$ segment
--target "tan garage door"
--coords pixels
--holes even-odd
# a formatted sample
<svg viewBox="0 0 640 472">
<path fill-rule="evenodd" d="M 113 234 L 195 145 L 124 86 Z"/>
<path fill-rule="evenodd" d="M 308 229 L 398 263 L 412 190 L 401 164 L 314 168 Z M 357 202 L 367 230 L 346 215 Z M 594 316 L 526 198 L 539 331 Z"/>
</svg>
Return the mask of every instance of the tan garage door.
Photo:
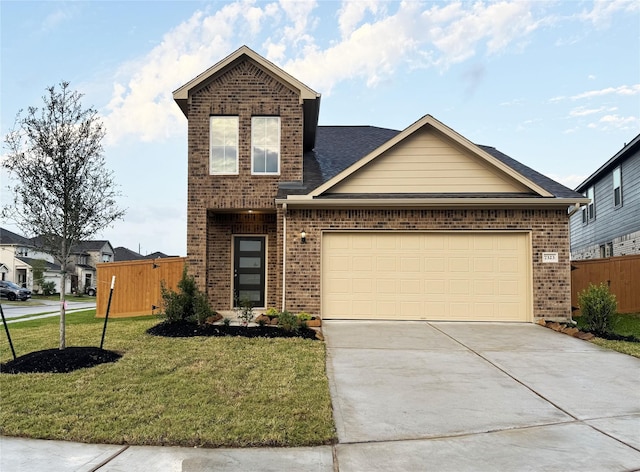
<svg viewBox="0 0 640 472">
<path fill-rule="evenodd" d="M 325 232 L 322 241 L 322 316 L 327 319 L 365 319 L 497 321 L 531 321 L 530 249 L 528 233 L 508 233 L 370 232 L 353 232 L 343 233 Z"/>
</svg>

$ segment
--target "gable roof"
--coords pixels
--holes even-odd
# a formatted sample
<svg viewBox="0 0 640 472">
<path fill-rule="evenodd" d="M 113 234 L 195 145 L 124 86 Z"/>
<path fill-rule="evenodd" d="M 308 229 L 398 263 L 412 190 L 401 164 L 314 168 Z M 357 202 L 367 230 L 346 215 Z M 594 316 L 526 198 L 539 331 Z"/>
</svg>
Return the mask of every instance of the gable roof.
<svg viewBox="0 0 640 472">
<path fill-rule="evenodd" d="M 31 240 L 20 235 L 3 228 L 0 228 L 0 244 L 5 245 L 17 245 L 30 247 L 34 245 Z"/>
<path fill-rule="evenodd" d="M 403 131 L 365 126 L 319 126 L 315 150 L 304 154 L 304 181 L 301 185 L 281 186 L 277 199 L 278 203 L 290 203 L 298 205 L 305 205 L 322 200 L 358 200 L 358 204 L 371 203 L 375 200 L 380 204 L 382 199 L 395 200 L 402 199 L 410 206 L 419 205 L 418 201 L 428 199 L 438 205 L 452 205 L 455 198 L 455 205 L 471 205 L 473 200 L 483 199 L 481 204 L 498 204 L 508 199 L 517 205 L 552 203 L 563 205 L 583 203 L 583 196 L 504 154 L 494 147 L 474 144 L 428 114 Z M 424 126 L 430 126 L 434 131 L 447 136 L 464 149 L 504 175 L 528 189 L 527 193 L 493 193 L 489 194 L 469 193 L 459 194 L 449 193 L 427 194 L 423 193 L 413 194 L 332 194 L 328 191 L 333 187 Z"/>
<path fill-rule="evenodd" d="M 134 251 L 124 247 L 115 247 L 114 250 L 114 262 L 127 261 L 137 260 L 144 259 L 144 256 Z"/>
<path fill-rule="evenodd" d="M 453 141 L 507 175 L 528 188 L 533 192 L 541 196 L 548 197 L 552 195 L 542 187 L 538 185 L 474 144 L 437 120 L 430 115 L 425 116 L 367 155 L 313 191 L 310 195 L 316 197 L 339 184 L 390 149 L 408 138 L 418 131 L 426 127 L 431 128 L 453 140 Z"/>
<path fill-rule="evenodd" d="M 640 150 L 640 134 L 639 134 L 634 138 L 612 157 L 580 184 L 576 187 L 576 191 L 581 193 L 583 192 L 597 181 L 605 174 L 606 174 L 616 167 L 623 161 L 639 150 Z"/>
<path fill-rule="evenodd" d="M 304 121 L 303 141 L 305 150 L 309 150 L 313 148 L 315 141 L 315 133 L 318 121 L 321 95 L 248 47 L 244 45 L 173 92 L 173 97 L 185 116 L 189 118 L 189 99 L 192 94 L 218 76 L 233 67 L 238 62 L 247 58 L 255 62 L 265 71 L 280 82 L 297 92 L 300 104 L 303 105 Z"/>
<path fill-rule="evenodd" d="M 19 256 L 18 259 L 32 267 L 36 261 L 43 261 L 44 263 L 45 270 L 50 271 L 61 271 L 61 265 L 53 263 L 43 259 L 39 259 L 24 257 Z"/>
</svg>

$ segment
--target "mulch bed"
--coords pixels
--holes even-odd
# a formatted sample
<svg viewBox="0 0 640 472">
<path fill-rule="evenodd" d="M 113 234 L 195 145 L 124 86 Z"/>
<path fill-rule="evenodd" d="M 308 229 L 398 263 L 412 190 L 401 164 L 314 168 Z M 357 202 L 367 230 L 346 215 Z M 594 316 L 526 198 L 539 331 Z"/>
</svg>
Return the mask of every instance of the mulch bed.
<svg viewBox="0 0 640 472">
<path fill-rule="evenodd" d="M 251 326 L 247 327 L 234 325 L 216 325 L 208 324 L 198 325 L 194 323 L 183 321 L 171 322 L 165 321 L 148 329 L 147 333 L 157 336 L 172 337 L 179 337 L 212 336 L 216 337 L 237 336 L 251 338 L 288 338 L 297 337 L 314 340 L 318 339 L 314 330 L 307 328 L 300 328 L 297 332 L 287 331 L 281 328 L 272 326 Z"/>
<path fill-rule="evenodd" d="M 0 365 L 0 372 L 9 374 L 28 373 L 68 373 L 83 368 L 93 367 L 100 364 L 115 362 L 121 358 L 121 354 L 115 352 L 94 347 L 68 347 L 62 350 L 58 349 L 51 349 L 32 352 Z"/>
</svg>

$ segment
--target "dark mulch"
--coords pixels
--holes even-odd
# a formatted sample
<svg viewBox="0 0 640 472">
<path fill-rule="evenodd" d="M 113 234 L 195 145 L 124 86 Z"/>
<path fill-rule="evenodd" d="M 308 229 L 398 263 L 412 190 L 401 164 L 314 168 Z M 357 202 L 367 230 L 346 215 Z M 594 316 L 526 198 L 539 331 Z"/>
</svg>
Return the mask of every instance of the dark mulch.
<svg viewBox="0 0 640 472">
<path fill-rule="evenodd" d="M 95 347 L 68 347 L 62 350 L 58 349 L 51 349 L 33 352 L 17 358 L 6 363 L 0 365 L 0 372 L 9 374 L 28 373 L 68 373 L 83 368 L 93 367 L 100 364 L 115 362 L 122 357 L 119 353 L 102 349 Z"/>
<path fill-rule="evenodd" d="M 147 333 L 157 336 L 174 337 L 215 336 L 213 337 L 235 336 L 253 338 L 288 338 L 297 337 L 314 340 L 317 339 L 315 330 L 307 328 L 301 328 L 297 332 L 287 331 L 281 328 L 273 326 L 252 326 L 248 327 L 233 325 L 228 326 L 207 324 L 199 325 L 185 321 L 181 321 L 173 322 L 165 321 L 148 329 Z"/>
<path fill-rule="evenodd" d="M 605 333 L 601 332 L 591 331 L 591 333 L 598 337 L 609 340 L 616 341 L 624 341 L 629 342 L 640 343 L 640 339 L 632 335 L 621 335 L 613 333 Z"/>
</svg>

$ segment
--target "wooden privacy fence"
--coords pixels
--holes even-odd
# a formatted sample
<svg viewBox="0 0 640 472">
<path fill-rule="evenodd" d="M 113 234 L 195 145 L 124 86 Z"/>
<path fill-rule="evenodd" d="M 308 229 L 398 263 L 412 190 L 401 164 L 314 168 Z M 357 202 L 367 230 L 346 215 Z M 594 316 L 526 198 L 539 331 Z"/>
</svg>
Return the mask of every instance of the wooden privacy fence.
<svg viewBox="0 0 640 472">
<path fill-rule="evenodd" d="M 571 262 L 572 269 L 571 276 L 572 306 L 578 310 L 578 294 L 592 283 L 596 285 L 602 282 L 608 283 L 611 292 L 616 295 L 619 313 L 640 313 L 640 255 L 631 255 L 602 259 L 575 261 Z"/>
<path fill-rule="evenodd" d="M 181 278 L 186 259 L 181 257 L 173 257 L 160 259 L 114 262 L 97 264 L 97 298 L 96 317 L 105 318 L 107 308 L 112 277 L 116 276 L 115 286 L 112 298 L 109 317 L 128 317 L 149 315 L 158 313 L 161 306 L 161 282 L 164 281 L 167 287 L 176 290 L 178 282 Z"/>
</svg>

